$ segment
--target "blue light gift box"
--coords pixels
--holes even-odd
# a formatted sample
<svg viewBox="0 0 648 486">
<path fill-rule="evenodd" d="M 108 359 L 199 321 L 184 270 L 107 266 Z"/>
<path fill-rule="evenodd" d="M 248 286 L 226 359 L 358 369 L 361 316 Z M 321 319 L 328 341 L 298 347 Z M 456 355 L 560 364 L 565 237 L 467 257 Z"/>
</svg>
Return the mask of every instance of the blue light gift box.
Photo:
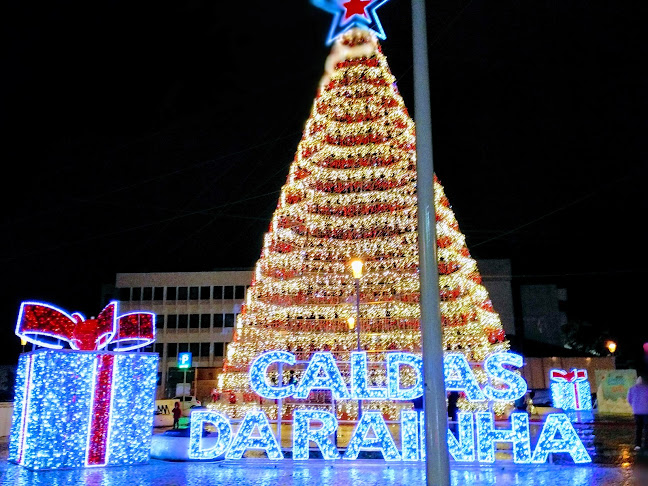
<svg viewBox="0 0 648 486">
<path fill-rule="evenodd" d="M 141 464 L 148 461 L 150 452 L 157 373 L 158 354 L 133 351 L 154 341 L 155 330 L 154 315 L 150 313 L 133 313 L 118 317 L 114 301 L 101 312 L 97 319 L 86 320 L 78 314 L 68 315 L 63 311 L 47 304 L 37 303 L 22 303 L 16 332 L 21 338 L 47 348 L 21 354 L 18 364 L 9 451 L 9 460 L 33 470 L 115 465 Z M 66 341 L 72 349 L 61 349 Z"/>
<path fill-rule="evenodd" d="M 550 371 L 550 388 L 554 407 L 569 411 L 592 410 L 591 390 L 586 370 L 582 369 L 573 369 L 570 371 L 554 369 Z"/>
</svg>

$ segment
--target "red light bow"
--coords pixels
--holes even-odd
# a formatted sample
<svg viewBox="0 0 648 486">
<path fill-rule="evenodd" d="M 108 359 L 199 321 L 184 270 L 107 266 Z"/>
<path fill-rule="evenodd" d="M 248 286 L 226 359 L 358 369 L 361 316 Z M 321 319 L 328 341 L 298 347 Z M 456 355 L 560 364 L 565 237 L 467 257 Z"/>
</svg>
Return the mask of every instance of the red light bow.
<svg viewBox="0 0 648 486">
<path fill-rule="evenodd" d="M 155 314 L 148 312 L 136 312 L 117 316 L 117 302 L 112 301 L 98 314 L 97 319 L 86 319 L 79 313 L 68 314 L 64 311 L 49 304 L 37 302 L 23 302 L 21 305 L 15 332 L 20 338 L 38 345 L 56 349 L 63 348 L 62 341 L 67 342 L 73 350 L 97 351 L 110 346 L 111 351 L 128 351 L 148 345 L 155 340 Z"/>
<path fill-rule="evenodd" d="M 572 382 L 579 381 L 587 379 L 587 371 L 583 369 L 573 369 L 569 372 L 562 370 L 550 370 L 550 379 L 556 381 L 568 382 Z"/>
</svg>

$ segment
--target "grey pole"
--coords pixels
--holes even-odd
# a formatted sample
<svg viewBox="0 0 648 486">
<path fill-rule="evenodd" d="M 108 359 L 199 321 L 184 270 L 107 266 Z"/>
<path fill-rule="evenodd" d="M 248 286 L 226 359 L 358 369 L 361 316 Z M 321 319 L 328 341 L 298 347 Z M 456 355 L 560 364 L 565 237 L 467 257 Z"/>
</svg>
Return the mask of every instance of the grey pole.
<svg viewBox="0 0 648 486">
<path fill-rule="evenodd" d="M 281 450 L 282 436 L 282 400 L 280 397 L 277 401 L 277 440 L 279 444 Z M 284 386 L 283 379 L 283 362 L 278 362 L 278 378 L 277 382 L 280 386 Z"/>
<path fill-rule="evenodd" d="M 355 281 L 356 293 L 356 318 L 357 340 L 357 350 L 361 352 L 360 331 L 360 281 L 356 277 Z"/>
<path fill-rule="evenodd" d="M 356 277 L 355 281 L 356 293 L 356 319 L 357 341 L 357 350 L 361 352 L 360 329 L 360 279 Z M 361 416 L 362 410 L 362 401 L 358 399 L 358 422 Z"/>
<path fill-rule="evenodd" d="M 426 451 L 426 486 L 450 486 L 450 472 L 447 442 L 447 410 L 443 368 L 442 334 L 439 301 L 439 283 L 437 257 L 436 224 L 433 184 L 434 174 L 431 123 L 425 0 L 412 0 L 413 46 L 414 90 L 414 100 L 416 131 L 419 262 L 421 321 L 423 368 Z"/>
</svg>

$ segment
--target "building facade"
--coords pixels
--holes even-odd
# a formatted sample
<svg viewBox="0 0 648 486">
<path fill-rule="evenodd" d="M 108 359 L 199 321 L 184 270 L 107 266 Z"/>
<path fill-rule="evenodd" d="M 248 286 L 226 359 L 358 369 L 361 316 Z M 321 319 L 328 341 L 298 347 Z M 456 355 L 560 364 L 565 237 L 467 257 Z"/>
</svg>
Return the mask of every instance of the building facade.
<svg viewBox="0 0 648 486">
<path fill-rule="evenodd" d="M 520 307 L 525 339 L 555 345 L 564 345 L 564 339 L 562 328 L 567 322 L 566 304 L 567 300 L 567 290 L 552 284 L 524 284 L 519 287 L 520 299 Z"/>
<path fill-rule="evenodd" d="M 191 385 L 192 394 L 203 400 L 209 397 L 216 384 L 217 373 L 222 367 L 227 345 L 232 339 L 237 315 L 240 311 L 253 275 L 253 269 L 204 272 L 141 273 L 121 273 L 116 276 L 114 296 L 120 302 L 120 313 L 138 310 L 150 310 L 156 314 L 156 343 L 145 350 L 157 352 L 161 358 L 158 376 L 157 399 L 175 397 L 179 386 L 186 379 Z M 185 371 L 178 368 L 178 355 L 182 352 L 192 352 L 192 366 L 185 377 Z"/>
</svg>

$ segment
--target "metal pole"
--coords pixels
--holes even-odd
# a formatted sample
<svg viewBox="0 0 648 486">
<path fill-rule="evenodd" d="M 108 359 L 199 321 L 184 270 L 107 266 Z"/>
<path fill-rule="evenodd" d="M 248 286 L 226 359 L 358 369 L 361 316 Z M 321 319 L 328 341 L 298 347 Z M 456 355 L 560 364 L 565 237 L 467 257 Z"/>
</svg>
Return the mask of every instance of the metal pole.
<svg viewBox="0 0 648 486">
<path fill-rule="evenodd" d="M 360 333 L 360 288 L 359 279 L 355 279 L 356 293 L 356 318 L 357 340 L 357 350 L 361 352 Z"/>
<path fill-rule="evenodd" d="M 281 449 L 282 435 L 282 400 L 280 397 L 277 401 L 277 439 Z M 279 386 L 283 386 L 283 363 L 279 361 L 278 366 L 278 378 L 277 382 Z"/>
<path fill-rule="evenodd" d="M 431 124 L 425 0 L 412 0 L 414 87 L 414 100 L 416 131 L 417 161 L 417 194 L 418 216 L 419 262 L 421 323 L 423 366 L 426 454 L 426 486 L 450 486 L 450 472 L 447 442 L 447 426 L 448 422 L 443 367 L 442 335 L 439 302 L 439 284 L 437 259 L 436 224 L 433 184 L 434 175 Z"/>
<path fill-rule="evenodd" d="M 355 278 L 356 296 L 356 319 L 357 341 L 357 350 L 361 352 L 360 331 L 360 282 L 359 278 Z M 362 409 L 362 401 L 358 399 L 358 420 L 360 420 Z"/>
</svg>

